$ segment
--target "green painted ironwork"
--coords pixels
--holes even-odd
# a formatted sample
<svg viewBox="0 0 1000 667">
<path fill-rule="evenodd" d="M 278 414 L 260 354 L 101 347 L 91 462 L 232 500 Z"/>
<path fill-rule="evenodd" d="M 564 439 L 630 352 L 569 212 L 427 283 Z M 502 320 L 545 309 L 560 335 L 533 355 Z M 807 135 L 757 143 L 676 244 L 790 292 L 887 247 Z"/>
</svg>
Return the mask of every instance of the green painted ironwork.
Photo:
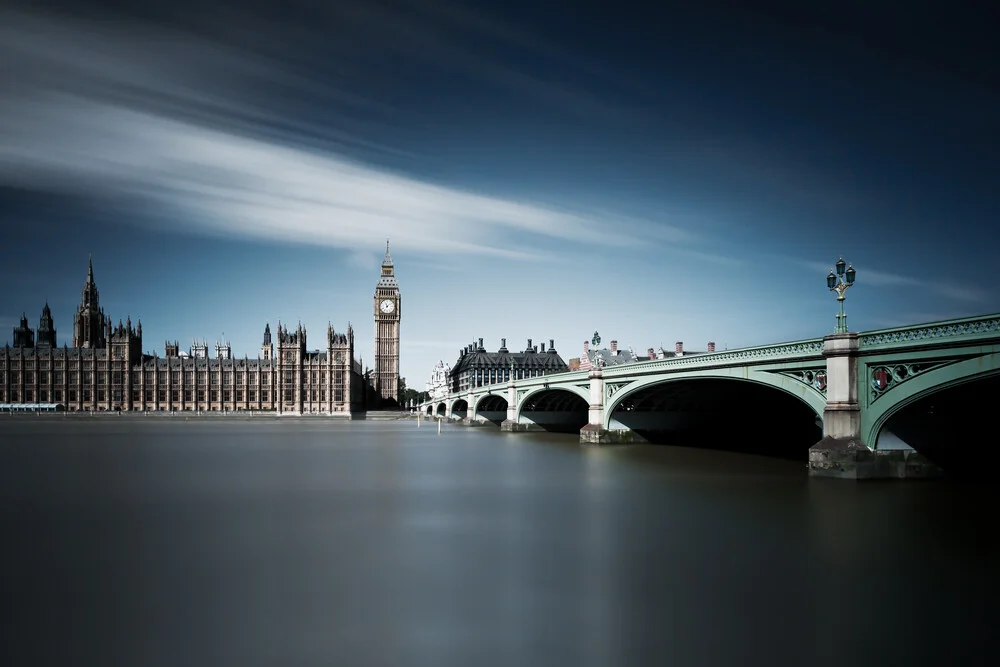
<svg viewBox="0 0 1000 667">
<path fill-rule="evenodd" d="M 1000 314 L 979 316 L 864 332 L 859 335 L 859 345 L 861 349 L 883 348 L 893 346 L 920 344 L 936 341 L 952 343 L 959 343 L 963 340 L 976 340 L 984 338 L 1000 337 Z"/>
</svg>

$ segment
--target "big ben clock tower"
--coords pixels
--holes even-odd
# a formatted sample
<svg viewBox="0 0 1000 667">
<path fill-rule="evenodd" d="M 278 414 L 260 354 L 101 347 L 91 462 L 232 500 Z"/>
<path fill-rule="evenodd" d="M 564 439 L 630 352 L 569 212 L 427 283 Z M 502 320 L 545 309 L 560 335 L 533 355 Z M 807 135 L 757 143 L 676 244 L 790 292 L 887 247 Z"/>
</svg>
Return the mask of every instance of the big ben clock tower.
<svg viewBox="0 0 1000 667">
<path fill-rule="evenodd" d="M 389 251 L 389 243 L 387 239 L 386 251 L 381 268 L 381 275 L 376 287 L 374 295 L 375 344 L 374 357 L 374 388 L 383 405 L 395 405 L 398 399 L 399 377 L 400 305 L 400 292 L 394 273 L 394 267 Z"/>
</svg>

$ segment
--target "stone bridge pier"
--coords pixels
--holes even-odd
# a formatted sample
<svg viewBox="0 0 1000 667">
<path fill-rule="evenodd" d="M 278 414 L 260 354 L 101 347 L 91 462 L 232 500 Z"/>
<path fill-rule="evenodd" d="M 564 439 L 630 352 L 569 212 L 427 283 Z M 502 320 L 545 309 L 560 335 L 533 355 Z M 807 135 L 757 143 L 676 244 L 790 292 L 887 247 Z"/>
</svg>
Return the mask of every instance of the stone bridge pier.
<svg viewBox="0 0 1000 667">
<path fill-rule="evenodd" d="M 827 402 L 823 417 L 823 438 L 809 449 L 808 468 L 810 476 L 855 479 L 922 478 L 939 476 L 944 472 L 919 452 L 911 449 L 875 449 L 864 441 L 862 433 L 862 409 L 859 400 L 859 333 L 841 333 L 825 336 L 823 353 L 827 364 Z"/>
</svg>

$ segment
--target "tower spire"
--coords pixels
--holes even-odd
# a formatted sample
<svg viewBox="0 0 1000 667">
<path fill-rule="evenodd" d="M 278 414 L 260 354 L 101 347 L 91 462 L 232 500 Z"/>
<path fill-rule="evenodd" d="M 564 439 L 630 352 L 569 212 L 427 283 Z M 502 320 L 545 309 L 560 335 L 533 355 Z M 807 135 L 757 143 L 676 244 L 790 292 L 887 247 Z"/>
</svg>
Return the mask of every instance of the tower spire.
<svg viewBox="0 0 1000 667">
<path fill-rule="evenodd" d="M 387 238 L 385 255 L 381 266 L 392 266 L 393 263 L 392 260 L 389 249 L 389 239 Z"/>
<path fill-rule="evenodd" d="M 89 254 L 88 259 L 88 283 L 94 283 L 94 279 L 92 263 L 92 254 Z"/>
</svg>

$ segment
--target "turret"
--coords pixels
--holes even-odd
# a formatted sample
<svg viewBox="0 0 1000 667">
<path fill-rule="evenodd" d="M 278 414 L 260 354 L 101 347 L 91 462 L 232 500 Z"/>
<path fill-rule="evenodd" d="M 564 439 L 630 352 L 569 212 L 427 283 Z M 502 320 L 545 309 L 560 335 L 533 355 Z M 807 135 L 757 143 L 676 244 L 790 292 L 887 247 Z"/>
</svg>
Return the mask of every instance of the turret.
<svg viewBox="0 0 1000 667">
<path fill-rule="evenodd" d="M 54 327 L 50 309 L 47 301 L 44 305 L 37 332 L 37 347 L 51 349 L 57 347 L 56 338 L 56 331 Z"/>
</svg>

